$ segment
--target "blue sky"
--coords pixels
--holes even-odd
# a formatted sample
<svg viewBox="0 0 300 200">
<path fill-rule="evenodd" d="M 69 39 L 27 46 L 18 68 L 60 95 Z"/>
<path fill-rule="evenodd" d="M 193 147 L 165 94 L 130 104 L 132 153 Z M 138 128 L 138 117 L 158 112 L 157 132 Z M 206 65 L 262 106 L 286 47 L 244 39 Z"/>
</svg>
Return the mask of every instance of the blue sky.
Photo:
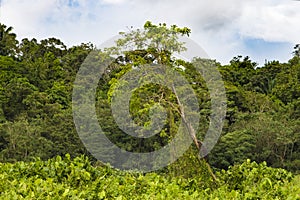
<svg viewBox="0 0 300 200">
<path fill-rule="evenodd" d="M 145 21 L 149 20 L 155 23 L 164 22 L 181 26 L 189 26 L 192 30 L 191 39 L 198 43 L 208 54 L 212 58 L 224 64 L 228 63 L 234 56 L 241 55 L 248 56 L 261 65 L 267 60 L 278 60 L 284 62 L 291 58 L 294 45 L 300 42 L 300 28 L 299 24 L 300 18 L 300 2 L 288 0 L 212 0 L 208 1 L 204 0 L 102 0 L 95 1 L 78 0 L 2 0 L 0 18 L 1 22 L 13 27 L 19 38 L 33 38 L 42 39 L 50 37 L 57 37 L 69 46 L 79 44 L 83 42 L 91 42 L 98 45 L 116 35 L 121 31 L 126 31 L 128 27 L 132 26 L 136 28 L 143 26 Z"/>
<path fill-rule="evenodd" d="M 292 55 L 294 44 L 287 42 L 269 42 L 262 39 L 256 38 L 247 38 L 243 40 L 247 53 L 248 57 L 254 57 L 262 63 L 259 64 L 263 64 L 265 63 L 262 61 L 267 61 L 278 60 L 279 57 L 280 59 L 285 60 L 284 56 L 288 58 L 287 59 L 291 57 Z M 278 57 L 278 53 L 282 52 L 285 54 Z"/>
</svg>

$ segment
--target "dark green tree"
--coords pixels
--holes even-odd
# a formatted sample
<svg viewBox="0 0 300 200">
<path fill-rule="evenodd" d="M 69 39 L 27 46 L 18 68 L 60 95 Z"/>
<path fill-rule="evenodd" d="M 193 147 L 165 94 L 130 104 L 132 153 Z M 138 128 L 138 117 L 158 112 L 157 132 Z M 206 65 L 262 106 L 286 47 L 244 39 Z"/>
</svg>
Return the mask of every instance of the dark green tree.
<svg viewBox="0 0 300 200">
<path fill-rule="evenodd" d="M 0 24 L 0 55 L 5 56 L 15 56 L 17 53 L 17 48 L 18 42 L 16 39 L 16 34 L 12 32 L 13 28 L 12 27 L 8 27 L 5 25 L 1 23 Z"/>
</svg>

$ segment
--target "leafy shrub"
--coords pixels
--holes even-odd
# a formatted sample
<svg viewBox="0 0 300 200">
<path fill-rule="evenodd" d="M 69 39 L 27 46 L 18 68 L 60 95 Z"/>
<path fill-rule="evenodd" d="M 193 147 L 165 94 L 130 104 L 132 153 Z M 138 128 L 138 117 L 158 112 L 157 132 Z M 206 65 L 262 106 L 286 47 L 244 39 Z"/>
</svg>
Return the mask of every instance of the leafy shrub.
<svg viewBox="0 0 300 200">
<path fill-rule="evenodd" d="M 71 159 L 68 154 L 63 158 L 59 156 L 47 161 L 42 161 L 38 159 L 34 162 L 0 163 L 0 199 L 89 199 L 176 199 L 249 199 L 300 199 L 299 177 L 292 182 L 292 174 L 282 169 L 275 169 L 267 167 L 265 163 L 258 164 L 249 160 L 240 165 L 232 166 L 227 171 L 223 170 L 218 174 L 220 186 L 205 184 L 205 187 L 202 186 L 203 182 L 199 177 L 187 178 L 167 176 L 165 174 L 151 173 L 144 174 L 114 170 L 109 167 L 93 167 L 87 157 L 82 156 Z"/>
<path fill-rule="evenodd" d="M 260 198 L 265 197 L 272 198 L 270 197 L 279 198 L 283 198 L 283 194 L 280 188 L 293 180 L 293 174 L 283 169 L 273 168 L 267 166 L 266 161 L 259 164 L 255 162 L 251 162 L 248 158 L 248 160 L 240 165 L 230 166 L 227 171 L 223 170 L 219 173 L 220 181 L 222 185 L 225 185 L 228 191 L 237 191 L 243 194 L 246 199 L 262 199 Z"/>
</svg>

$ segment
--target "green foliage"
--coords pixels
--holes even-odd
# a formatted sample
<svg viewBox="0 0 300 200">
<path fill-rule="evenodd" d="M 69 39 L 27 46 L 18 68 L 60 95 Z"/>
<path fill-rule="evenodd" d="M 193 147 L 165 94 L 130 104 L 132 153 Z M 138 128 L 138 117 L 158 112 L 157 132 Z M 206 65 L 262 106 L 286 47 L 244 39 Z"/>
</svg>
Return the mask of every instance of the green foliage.
<svg viewBox="0 0 300 200">
<path fill-rule="evenodd" d="M 219 142 L 206 160 L 213 165 L 214 170 L 229 169 L 218 174 L 219 183 L 213 183 L 204 161 L 199 163 L 196 146 L 192 146 L 183 156 L 170 166 L 160 171 L 160 175 L 151 173 L 145 175 L 119 172 L 103 167 L 93 168 L 85 157 L 76 157 L 83 154 L 93 159 L 85 149 L 76 132 L 72 115 L 71 102 L 72 86 L 77 72 L 88 54 L 96 48 L 90 43 L 67 48 L 60 39 L 50 38 L 39 41 L 25 38 L 18 42 L 11 28 L 0 23 L 0 161 L 6 164 L 0 164 L 0 199 L 115 199 L 272 199 L 299 199 L 299 175 L 291 183 L 291 174 L 284 170 L 267 167 L 264 161 L 271 167 L 284 168 L 299 174 L 300 164 L 300 69 L 299 45 L 295 46 L 294 57 L 285 63 L 271 61 L 260 67 L 248 57 L 236 56 L 226 66 L 215 62 L 224 80 L 227 97 L 227 112 L 224 129 Z M 143 30 L 132 30 L 128 33 L 120 33 L 124 37 L 116 42 L 116 47 L 100 52 L 120 55 L 109 67 L 99 82 L 97 90 L 97 112 L 99 122 L 108 138 L 120 147 L 129 151 L 147 152 L 159 149 L 169 142 L 176 133 L 181 119 L 180 106 L 173 91 L 169 88 L 155 84 L 146 84 L 134 90 L 130 102 L 130 115 L 137 124 L 146 128 L 151 128 L 151 113 L 157 109 L 165 110 L 167 114 L 166 120 L 157 117 L 157 121 L 165 120 L 165 125 L 156 136 L 146 139 L 136 139 L 123 132 L 115 122 L 111 114 L 110 103 L 118 88 L 125 84 L 119 81 L 128 72 L 138 69 L 143 65 L 153 66 L 157 64 L 163 64 L 185 77 L 197 96 L 200 110 L 199 120 L 201 126 L 195 136 L 203 140 L 209 124 L 210 110 L 210 94 L 203 78 L 192 64 L 173 57 L 173 53 L 185 51 L 184 43 L 178 41 L 181 35 L 189 36 L 191 30 L 186 27 L 168 26 L 164 23 L 156 25 L 150 22 L 145 22 Z M 54 157 L 68 153 L 72 156 L 66 158 Z M 248 158 L 256 162 L 244 162 Z M 138 81 L 145 81 L 146 75 Z M 186 90 L 183 86 L 178 92 Z M 111 156 L 108 148 L 107 157 Z M 192 111 L 188 114 L 199 114 Z M 124 46 L 126 51 L 120 52 Z"/>
<path fill-rule="evenodd" d="M 294 162 L 299 159 L 295 157 L 297 155 L 298 150 L 296 150 L 299 139 L 299 125 L 297 120 L 288 120 L 281 117 L 277 117 L 264 113 L 257 112 L 250 115 L 243 115 L 239 114 L 239 119 L 232 125 L 228 131 L 220 140 L 212 152 L 211 161 L 216 168 L 226 168 L 230 165 L 243 162 L 247 157 L 258 162 L 266 161 L 270 165 L 274 167 L 281 167 L 291 169 L 287 163 Z"/>
<path fill-rule="evenodd" d="M 116 46 L 103 50 L 110 55 L 117 55 L 117 59 L 110 65 L 99 85 L 97 92 L 99 96 L 96 101 L 103 103 L 110 103 L 129 88 L 128 82 L 134 80 L 138 81 L 134 84 L 140 84 L 139 88 L 129 89 L 132 94 L 130 100 L 129 109 L 130 117 L 135 123 L 127 123 L 128 119 L 124 117 L 118 119 L 136 134 L 141 135 L 148 131 L 155 132 L 157 135 L 147 138 L 134 138 L 119 129 L 108 109 L 103 106 L 98 105 L 98 115 L 99 121 L 109 139 L 121 148 L 131 152 L 150 152 L 161 148 L 171 141 L 178 131 L 182 131 L 179 126 L 182 122 L 184 127 L 190 135 L 199 151 L 200 147 L 198 143 L 198 138 L 203 138 L 207 129 L 209 122 L 208 118 L 210 105 L 209 100 L 209 93 L 201 74 L 196 69 L 193 64 L 173 57 L 173 53 L 179 53 L 186 50 L 184 43 L 179 40 L 179 35 L 189 35 L 190 31 L 187 27 L 181 28 L 174 25 L 168 28 L 165 24 L 154 25 L 150 22 L 146 22 L 144 26 L 144 30 L 132 30 L 127 33 L 120 33 L 122 37 L 116 41 Z M 176 73 L 186 78 L 187 84 L 178 84 L 173 79 Z M 188 101 L 193 103 L 193 94 L 188 86 L 192 86 L 196 93 L 195 96 L 199 97 L 192 106 L 186 105 Z M 127 106 L 123 96 L 119 101 L 117 106 L 122 107 Z M 187 163 L 180 165 L 183 169 L 185 165 L 189 165 L 191 158 L 180 160 Z M 196 124 L 199 117 L 202 124 L 201 129 L 196 130 Z M 123 79 L 127 73 L 132 73 L 129 81 Z M 169 156 L 174 158 L 176 150 L 171 150 Z M 202 114 L 197 113 L 198 107 L 203 108 Z M 165 116 L 158 115 L 156 111 L 164 112 Z M 194 123 L 186 119 L 195 118 Z M 205 168 L 210 165 L 203 165 L 198 168 Z M 198 154 L 195 150 L 195 158 L 197 159 Z M 136 129 L 137 125 L 144 129 Z M 191 162 L 191 163 L 199 165 L 199 163 Z M 125 117 L 129 114 L 123 113 Z M 162 69 L 161 65 L 167 68 Z M 158 71 L 163 74 L 158 75 Z M 138 75 L 143 73 L 143 77 Z"/>
<path fill-rule="evenodd" d="M 13 57 L 16 55 L 17 51 L 17 46 L 18 42 L 16 39 L 16 34 L 14 33 L 12 33 L 13 28 L 12 27 L 8 27 L 5 25 L 1 23 L 0 24 L 0 56 L 9 56 Z"/>
<path fill-rule="evenodd" d="M 7 161 L 29 160 L 37 156 L 43 159 L 47 159 L 57 155 L 63 155 L 69 152 L 73 157 L 86 152 L 75 130 L 72 117 L 71 104 L 71 98 L 72 86 L 76 73 L 84 59 L 93 47 L 91 44 L 83 44 L 68 49 L 59 39 L 53 38 L 46 39 L 39 42 L 35 39 L 23 39 L 19 46 L 17 42 L 13 42 L 15 34 L 11 33 L 12 28 L 7 28 L 1 24 L 0 33 L 0 48 L 2 53 L 0 56 L 0 129 L 0 161 Z M 6 50 L 11 48 L 11 52 Z"/>
<path fill-rule="evenodd" d="M 267 167 L 265 163 L 259 164 L 248 160 L 241 165 L 233 166 L 227 171 L 223 170 L 219 175 L 219 186 L 207 185 L 203 186 L 203 182 L 199 177 L 187 178 L 173 177 L 155 173 L 141 174 L 117 171 L 110 168 L 101 166 L 93 167 L 87 158 L 83 156 L 77 157 L 73 159 L 68 154 L 64 157 L 57 156 L 44 162 L 36 158 L 34 162 L 18 162 L 13 164 L 7 163 L 6 164 L 0 163 L 0 199 L 184 199 L 287 199 L 300 199 L 299 193 L 300 189 L 299 180 L 300 177 L 296 177 L 292 183 L 292 174 L 284 170 Z"/>
<path fill-rule="evenodd" d="M 221 187 L 217 190 L 224 192 L 225 190 L 229 198 L 234 194 L 235 198 L 240 199 L 299 199 L 300 197 L 297 193 L 299 190 L 298 183 L 296 184 L 296 188 L 289 192 L 288 193 L 288 188 L 292 186 L 291 180 L 292 181 L 294 176 L 289 172 L 283 169 L 278 169 L 272 168 L 267 166 L 266 161 L 259 164 L 252 162 L 248 159 L 247 161 L 239 165 L 231 166 L 227 171 L 223 170 L 219 173 L 218 172 L 218 177 L 220 177 L 220 181 Z"/>
<path fill-rule="evenodd" d="M 253 187 L 262 187 L 266 190 L 272 190 L 272 189 L 285 184 L 291 181 L 293 177 L 292 173 L 289 172 L 283 169 L 275 169 L 267 166 L 266 161 L 259 164 L 255 162 L 251 162 L 249 158 L 248 160 L 240 165 L 230 166 L 227 171 L 223 170 L 220 173 L 220 177 L 222 184 L 227 184 L 230 190 L 236 190 L 245 191 L 249 188 Z"/>
<path fill-rule="evenodd" d="M 168 27 L 165 23 L 157 25 L 152 24 L 149 20 L 144 25 L 144 30 L 136 29 L 138 30 L 132 30 L 128 33 L 121 32 L 122 38 L 116 41 L 116 46 L 112 48 L 105 50 L 108 50 L 110 54 L 115 54 L 119 56 L 125 54 L 124 58 L 118 58 L 122 60 L 120 61 L 132 62 L 134 66 L 136 66 L 148 63 L 169 64 L 171 61 L 171 57 L 174 52 L 177 53 L 187 50 L 186 49 L 183 42 L 178 41 L 179 35 L 185 35 L 189 36 L 191 31 L 188 27 L 180 28 L 175 25 Z"/>
</svg>

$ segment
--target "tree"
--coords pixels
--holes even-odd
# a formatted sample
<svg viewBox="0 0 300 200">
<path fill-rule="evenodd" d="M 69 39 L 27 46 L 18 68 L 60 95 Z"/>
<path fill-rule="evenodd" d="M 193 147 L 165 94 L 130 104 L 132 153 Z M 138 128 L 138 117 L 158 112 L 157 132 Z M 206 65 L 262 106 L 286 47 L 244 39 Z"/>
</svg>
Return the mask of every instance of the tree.
<svg viewBox="0 0 300 200">
<path fill-rule="evenodd" d="M 266 161 L 270 165 L 274 167 L 291 168 L 291 162 L 296 162 L 297 148 L 299 141 L 298 125 L 299 121 L 285 119 L 284 114 L 280 114 L 280 116 L 265 112 L 254 112 L 251 114 L 244 114 L 240 113 L 238 121 L 230 127 L 230 129 L 221 139 L 219 143 L 212 152 L 211 160 L 214 167 L 221 168 L 226 168 L 231 165 L 244 162 L 248 158 L 260 162 Z"/>
<path fill-rule="evenodd" d="M 17 52 L 17 46 L 18 42 L 16 39 L 16 34 L 14 33 L 12 33 L 13 28 L 12 27 L 8 27 L 5 25 L 1 23 L 0 24 L 0 55 L 5 56 L 15 56 Z"/>
<path fill-rule="evenodd" d="M 130 101 L 130 112 L 134 119 L 135 123 L 143 127 L 147 130 L 151 129 L 156 122 L 162 122 L 160 116 L 149 117 L 149 115 L 154 109 L 158 109 L 164 108 L 167 116 L 166 124 L 161 130 L 158 138 L 160 142 L 158 148 L 163 147 L 166 141 L 171 140 L 179 129 L 180 120 L 184 126 L 195 145 L 198 150 L 198 158 L 202 162 L 206 163 L 214 180 L 217 180 L 208 163 L 200 158 L 203 148 L 199 139 L 199 134 L 202 135 L 195 128 L 195 124 L 200 121 L 191 121 L 191 116 L 195 116 L 199 117 L 199 113 L 195 112 L 197 106 L 192 109 L 185 106 L 184 101 L 192 98 L 186 85 L 176 86 L 176 83 L 171 81 L 167 77 L 176 71 L 185 77 L 190 81 L 188 85 L 198 82 L 199 86 L 203 88 L 202 92 L 207 89 L 201 76 L 193 66 L 193 64 L 175 58 L 173 53 L 179 53 L 186 50 L 184 43 L 179 41 L 179 36 L 189 35 L 191 31 L 188 27 L 180 28 L 173 24 L 170 28 L 163 24 L 155 25 L 148 21 L 144 24 L 144 30 L 132 30 L 128 33 L 120 33 L 123 37 L 116 41 L 116 46 L 104 50 L 110 55 L 117 55 L 117 59 L 113 65 L 117 65 L 114 71 L 109 70 L 108 79 L 109 88 L 107 92 L 108 101 L 112 101 L 117 96 L 123 93 L 122 88 L 126 88 L 127 81 L 121 79 L 129 71 L 134 74 L 138 71 L 145 75 L 141 77 L 132 75 L 131 79 L 136 79 L 140 82 L 144 82 L 144 85 L 133 91 Z M 149 142 L 149 140 L 141 139 L 136 144 L 141 152 L 145 151 L 150 143 L 153 147 L 153 142 Z M 166 74 L 166 78 L 159 75 L 153 76 L 152 69 L 162 70 Z M 165 84 L 154 84 L 149 81 L 151 77 L 156 81 Z M 126 122 L 126 119 L 120 117 L 119 121 Z M 208 99 L 203 98 L 198 101 L 208 101 Z M 167 66 L 167 68 L 160 69 L 161 65 Z M 130 149 L 135 148 L 132 146 L 126 147 Z M 117 106 L 124 106 L 124 102 Z M 134 127 L 129 127 L 130 130 L 134 130 Z M 180 69 L 181 65 L 185 70 Z M 202 61 L 205 62 L 210 63 L 210 61 Z M 201 95 L 200 91 L 197 95 Z M 113 140 L 117 142 L 121 140 Z M 192 75 L 195 77 L 188 77 Z"/>
<path fill-rule="evenodd" d="M 294 53 L 293 51 L 294 56 L 300 57 L 300 44 L 296 44 L 294 48 Z"/>
<path fill-rule="evenodd" d="M 2 139 L 0 146 L 3 146 L 0 150 L 0 162 L 7 161 L 29 160 L 35 157 L 39 157 L 43 159 L 48 159 L 48 152 L 50 148 L 52 142 L 41 136 L 41 127 L 30 124 L 23 116 L 17 120 L 13 122 L 6 122 L 0 125 L 0 135 Z"/>
</svg>

